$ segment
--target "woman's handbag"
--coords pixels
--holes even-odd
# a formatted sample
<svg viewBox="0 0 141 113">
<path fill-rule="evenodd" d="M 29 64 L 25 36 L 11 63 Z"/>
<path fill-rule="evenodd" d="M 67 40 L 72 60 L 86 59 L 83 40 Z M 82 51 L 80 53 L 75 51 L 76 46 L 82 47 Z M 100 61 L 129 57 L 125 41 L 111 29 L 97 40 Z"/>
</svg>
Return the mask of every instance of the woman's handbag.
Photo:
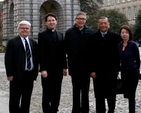
<svg viewBox="0 0 141 113">
<path fill-rule="evenodd" d="M 122 83 L 122 81 L 120 77 L 119 76 L 118 74 L 117 79 L 117 87 L 116 94 L 123 94 Z"/>
</svg>

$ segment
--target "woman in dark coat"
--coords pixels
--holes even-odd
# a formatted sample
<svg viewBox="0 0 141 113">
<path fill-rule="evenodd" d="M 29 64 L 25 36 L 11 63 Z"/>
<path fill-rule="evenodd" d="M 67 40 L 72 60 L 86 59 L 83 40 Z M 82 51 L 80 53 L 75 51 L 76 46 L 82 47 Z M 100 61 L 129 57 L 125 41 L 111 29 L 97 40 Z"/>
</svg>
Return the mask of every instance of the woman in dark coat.
<svg viewBox="0 0 141 113">
<path fill-rule="evenodd" d="M 121 68 L 120 66 L 121 72 L 121 76 L 123 84 L 123 90 L 124 98 L 128 98 L 129 102 L 129 113 L 135 113 L 135 97 L 136 89 L 138 84 L 139 76 L 140 60 L 139 49 L 137 45 L 133 40 L 132 42 L 132 33 L 130 27 L 126 25 L 124 25 L 120 28 L 120 32 L 119 33 L 122 41 L 121 42 L 118 46 L 119 52 L 119 56 L 121 63 Z"/>
</svg>

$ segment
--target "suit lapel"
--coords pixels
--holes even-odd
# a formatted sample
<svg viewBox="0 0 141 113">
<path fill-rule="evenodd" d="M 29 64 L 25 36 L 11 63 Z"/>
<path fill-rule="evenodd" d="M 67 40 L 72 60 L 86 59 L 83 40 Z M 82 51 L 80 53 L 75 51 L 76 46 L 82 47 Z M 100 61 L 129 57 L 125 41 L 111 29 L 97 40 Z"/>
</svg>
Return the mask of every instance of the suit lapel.
<svg viewBox="0 0 141 113">
<path fill-rule="evenodd" d="M 25 52 L 24 46 L 20 37 L 19 35 L 17 38 L 17 43 L 19 43 L 19 44 L 23 51 L 24 50 Z"/>
<path fill-rule="evenodd" d="M 29 41 L 30 45 L 29 45 L 31 49 L 32 52 L 33 50 L 33 46 L 31 38 L 29 38 Z"/>
</svg>

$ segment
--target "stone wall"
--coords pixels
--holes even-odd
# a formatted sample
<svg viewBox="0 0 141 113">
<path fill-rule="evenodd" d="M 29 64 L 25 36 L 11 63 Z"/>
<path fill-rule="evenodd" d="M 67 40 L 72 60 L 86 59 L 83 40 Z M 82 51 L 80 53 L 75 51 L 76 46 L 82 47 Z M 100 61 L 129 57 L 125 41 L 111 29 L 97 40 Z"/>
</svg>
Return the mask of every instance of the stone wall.
<svg viewBox="0 0 141 113">
<path fill-rule="evenodd" d="M 57 15 L 58 19 L 58 24 L 56 29 L 60 31 L 61 32 L 65 33 L 66 30 L 74 24 L 74 18 L 75 16 L 80 10 L 79 0 L 4 0 L 3 5 L 3 15 L 4 13 L 3 20 L 3 45 L 6 45 L 7 40 L 17 35 L 17 27 L 18 23 L 22 20 L 26 20 L 30 22 L 32 26 L 31 29 L 30 36 L 37 40 L 38 36 L 38 32 L 42 31 L 42 30 L 46 29 L 46 27 L 44 21 L 44 17 L 47 13 L 51 12 Z"/>
</svg>

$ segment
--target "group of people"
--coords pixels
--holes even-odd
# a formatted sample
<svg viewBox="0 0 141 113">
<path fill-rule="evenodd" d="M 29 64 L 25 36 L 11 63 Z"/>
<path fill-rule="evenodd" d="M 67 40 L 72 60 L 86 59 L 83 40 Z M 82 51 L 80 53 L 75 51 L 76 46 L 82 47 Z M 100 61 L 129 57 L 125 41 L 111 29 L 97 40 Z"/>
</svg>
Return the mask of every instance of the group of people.
<svg viewBox="0 0 141 113">
<path fill-rule="evenodd" d="M 56 30 L 56 26 L 58 22 L 57 16 L 52 13 L 48 13 L 45 17 L 45 23 L 47 27 L 45 31 L 39 32 L 38 37 L 38 43 L 33 39 L 29 37 L 30 29 L 31 25 L 28 21 L 22 20 L 18 25 L 18 33 L 19 35 L 9 40 L 6 47 L 5 60 L 5 66 L 6 70 L 7 78 L 10 82 L 9 113 L 29 113 L 30 109 L 30 103 L 34 82 L 38 75 L 39 70 L 41 75 L 42 95 L 42 107 L 43 113 L 57 113 L 59 110 L 59 106 L 61 94 L 61 88 L 63 77 L 69 74 L 71 77 L 73 95 L 72 98 L 72 113 L 89 113 L 89 94 L 90 78 L 93 78 L 94 93 L 96 100 L 96 113 L 106 113 L 105 99 L 107 99 L 108 109 L 108 113 L 114 113 L 116 100 L 116 86 L 117 76 L 121 70 L 121 76 L 123 84 L 123 93 L 125 98 L 128 98 L 129 102 L 129 113 L 135 113 L 135 96 L 136 90 L 138 83 L 139 78 L 140 58 L 139 50 L 137 45 L 132 39 L 132 33 L 130 27 L 127 25 L 123 25 L 120 29 L 118 34 L 110 31 L 110 23 L 107 17 L 103 16 L 99 18 L 97 23 L 98 27 L 98 31 L 94 32 L 90 27 L 86 26 L 87 17 L 84 12 L 79 12 L 76 16 L 74 21 L 74 25 L 65 32 L 65 36 L 60 32 Z"/>
</svg>

